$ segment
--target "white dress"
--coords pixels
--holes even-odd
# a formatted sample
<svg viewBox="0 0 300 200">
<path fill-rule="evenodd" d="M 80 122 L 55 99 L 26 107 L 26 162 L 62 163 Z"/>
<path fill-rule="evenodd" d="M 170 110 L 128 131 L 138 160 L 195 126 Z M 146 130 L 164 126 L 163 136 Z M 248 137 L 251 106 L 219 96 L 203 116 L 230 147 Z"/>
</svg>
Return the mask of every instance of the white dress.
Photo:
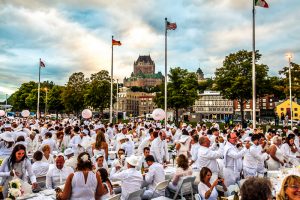
<svg viewBox="0 0 300 200">
<path fill-rule="evenodd" d="M 95 196 L 97 185 L 97 180 L 95 172 L 89 171 L 86 183 L 85 184 L 85 180 L 83 172 L 79 171 L 77 172 L 75 172 L 72 181 L 72 189 L 71 200 L 95 200 Z"/>
<path fill-rule="evenodd" d="M 101 196 L 100 200 L 106 200 L 110 198 L 112 196 L 110 192 L 111 192 L 110 189 L 107 184 L 103 182 L 103 186 L 107 188 L 108 193 L 105 194 Z"/>
<path fill-rule="evenodd" d="M 198 185 L 198 192 L 203 200 L 204 199 L 205 199 L 205 194 L 210 188 L 202 182 L 200 180 L 200 183 Z M 217 200 L 218 196 L 218 193 L 215 187 L 214 187 L 209 198 L 205 200 L 216 200 Z"/>
<path fill-rule="evenodd" d="M 281 164 L 277 161 L 276 161 L 270 156 L 269 160 L 267 162 L 268 166 L 268 170 L 278 170 L 280 168 Z M 275 156 L 281 161 L 285 160 L 284 159 L 284 157 L 280 148 L 278 148 L 275 144 L 276 150 Z"/>
</svg>

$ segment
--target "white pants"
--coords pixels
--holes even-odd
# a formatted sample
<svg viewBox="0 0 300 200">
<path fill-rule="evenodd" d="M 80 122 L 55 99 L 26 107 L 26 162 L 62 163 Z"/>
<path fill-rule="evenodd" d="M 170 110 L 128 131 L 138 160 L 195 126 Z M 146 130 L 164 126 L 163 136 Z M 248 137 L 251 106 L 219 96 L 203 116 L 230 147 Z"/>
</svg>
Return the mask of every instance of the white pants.
<svg viewBox="0 0 300 200">
<path fill-rule="evenodd" d="M 225 184 L 228 188 L 228 186 L 236 184 L 240 179 L 240 172 L 233 172 L 235 171 L 231 168 L 224 168 L 223 172 L 224 174 L 224 178 Z"/>
</svg>

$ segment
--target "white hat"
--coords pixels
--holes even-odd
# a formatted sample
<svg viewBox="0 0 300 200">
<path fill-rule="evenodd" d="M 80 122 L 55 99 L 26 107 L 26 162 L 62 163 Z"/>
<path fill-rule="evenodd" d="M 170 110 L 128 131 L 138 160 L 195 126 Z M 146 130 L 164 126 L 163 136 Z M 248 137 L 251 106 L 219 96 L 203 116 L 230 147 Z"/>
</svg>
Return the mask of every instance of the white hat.
<svg viewBox="0 0 300 200">
<path fill-rule="evenodd" d="M 96 124 L 94 127 L 94 129 L 95 131 L 101 128 L 102 128 L 101 125 Z"/>
<path fill-rule="evenodd" d="M 124 139 L 126 139 L 126 136 L 123 134 L 121 134 L 121 135 L 117 137 L 117 140 L 118 142 Z"/>
<path fill-rule="evenodd" d="M 103 153 L 101 152 L 96 155 L 95 156 L 95 157 L 96 162 L 98 158 L 103 157 L 104 157 Z"/>
<path fill-rule="evenodd" d="M 74 152 L 71 148 L 69 148 L 65 150 L 64 153 L 65 156 L 75 153 Z"/>
<path fill-rule="evenodd" d="M 1 134 L 0 133 L 0 138 L 7 142 L 14 142 L 14 140 L 13 135 L 9 132 L 5 132 Z"/>
<path fill-rule="evenodd" d="M 138 161 L 139 161 L 137 157 L 135 156 L 131 156 L 126 158 L 126 162 L 132 166 L 136 166 L 135 167 L 138 165 Z"/>
</svg>

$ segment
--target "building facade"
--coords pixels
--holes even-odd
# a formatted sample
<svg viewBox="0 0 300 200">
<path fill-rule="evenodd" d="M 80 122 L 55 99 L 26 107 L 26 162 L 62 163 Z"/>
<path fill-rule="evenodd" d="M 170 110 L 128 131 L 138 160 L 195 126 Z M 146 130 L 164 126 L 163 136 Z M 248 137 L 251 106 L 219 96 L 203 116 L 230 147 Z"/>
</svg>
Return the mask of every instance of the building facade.
<svg viewBox="0 0 300 200">
<path fill-rule="evenodd" d="M 152 111 L 156 108 L 157 108 L 156 104 L 154 103 L 155 93 L 135 92 L 133 92 L 128 89 L 122 88 L 122 89 L 118 94 L 118 98 L 117 103 L 114 104 L 114 110 L 118 110 L 118 112 L 126 112 L 126 116 L 130 117 L 134 117 L 143 116 L 146 114 L 152 113 Z"/>
<path fill-rule="evenodd" d="M 133 72 L 130 77 L 127 78 L 125 77 L 123 82 L 125 87 L 131 87 L 135 86 L 140 87 L 152 87 L 160 85 L 163 81 L 164 77 L 161 72 L 155 73 L 155 64 L 153 60 L 151 59 L 150 55 L 142 56 L 140 55 L 136 61 L 134 63 L 134 67 Z"/>
<path fill-rule="evenodd" d="M 279 117 L 288 115 L 289 117 L 289 119 L 291 119 L 290 104 L 290 100 L 287 100 L 281 103 L 276 106 L 276 113 L 277 113 Z M 293 120 L 300 120 L 300 105 L 293 101 L 292 102 L 293 116 Z"/>
<path fill-rule="evenodd" d="M 200 94 L 199 95 L 199 99 L 195 101 L 195 103 L 193 107 L 193 111 L 200 114 L 200 119 L 219 119 L 223 120 L 227 117 L 231 118 L 233 114 L 233 101 L 226 99 L 224 99 L 220 93 L 221 92 L 213 91 L 204 91 L 204 93 Z"/>
</svg>

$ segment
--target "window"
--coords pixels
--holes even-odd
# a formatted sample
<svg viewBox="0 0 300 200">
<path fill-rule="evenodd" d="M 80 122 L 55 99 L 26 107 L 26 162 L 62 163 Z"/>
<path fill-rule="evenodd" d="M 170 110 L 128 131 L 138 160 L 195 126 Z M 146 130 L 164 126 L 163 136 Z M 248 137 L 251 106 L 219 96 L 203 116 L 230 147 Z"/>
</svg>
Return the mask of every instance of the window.
<svg viewBox="0 0 300 200">
<path fill-rule="evenodd" d="M 294 108 L 294 111 L 297 111 L 297 108 Z"/>
<path fill-rule="evenodd" d="M 297 117 L 298 117 L 298 113 L 294 113 L 294 116 Z"/>
<path fill-rule="evenodd" d="M 281 111 L 284 111 L 284 108 L 281 108 Z"/>
</svg>

